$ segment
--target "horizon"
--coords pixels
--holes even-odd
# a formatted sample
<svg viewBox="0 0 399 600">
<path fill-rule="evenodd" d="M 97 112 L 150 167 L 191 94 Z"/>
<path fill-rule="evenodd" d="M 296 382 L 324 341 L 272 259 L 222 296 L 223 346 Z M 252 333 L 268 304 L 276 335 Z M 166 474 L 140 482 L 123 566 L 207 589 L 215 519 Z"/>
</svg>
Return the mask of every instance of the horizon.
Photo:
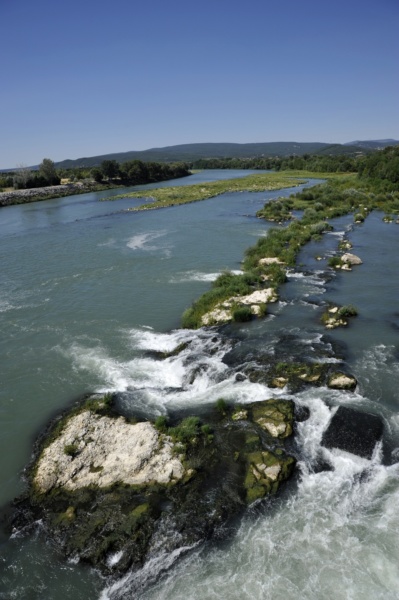
<svg viewBox="0 0 399 600">
<path fill-rule="evenodd" d="M 337 143 L 322 142 L 316 141 L 306 142 L 302 142 L 295 140 L 284 141 L 280 140 L 269 142 L 191 142 L 187 143 L 162 146 L 156 146 L 151 148 L 147 148 L 139 150 L 130 150 L 119 152 L 108 152 L 103 154 L 90 156 L 83 156 L 72 158 L 68 157 L 57 161 L 54 161 L 56 166 L 60 163 L 67 161 L 74 161 L 94 158 L 95 157 L 106 157 L 113 154 L 127 154 L 133 152 L 137 152 L 137 153 L 154 151 L 169 148 L 177 148 L 181 146 L 200 145 L 229 145 L 227 144 L 236 145 L 269 144 L 292 143 L 292 144 L 319 143 L 330 145 L 349 145 L 358 143 L 377 142 L 387 142 L 385 141 L 399 142 L 393 138 L 378 138 L 374 140 L 352 140 L 351 142 Z M 20 167 L 25 167 L 34 169 L 39 167 L 41 160 L 36 164 L 27 165 L 23 164 L 13 167 L 0 167 L 0 171 L 4 172 L 16 170 Z"/>
<path fill-rule="evenodd" d="M 349 4 L 340 0 L 332 6 L 322 6 L 315 0 L 305 0 L 300 6 L 293 0 L 278 6 L 256 0 L 249 9 L 220 0 L 216 6 L 207 0 L 197 9 L 177 0 L 166 5 L 156 0 L 149 6 L 134 6 L 126 0 L 115 0 L 111 10 L 100 7 L 91 0 L 84 4 L 71 0 L 67 8 L 42 0 L 34 4 L 24 0 L 15 3 L 5 0 L 0 8 L 1 22 L 17 24 L 18 44 L 15 43 L 15 27 L 5 27 L 0 43 L 5 57 L 0 117 L 2 140 L 0 151 L 0 169 L 13 169 L 19 164 L 38 165 L 45 156 L 57 162 L 79 158 L 197 143 L 222 143 L 243 144 L 299 141 L 344 144 L 357 140 L 399 139 L 398 101 L 399 95 L 397 27 L 399 23 L 399 6 L 395 0 L 354 0 Z"/>
</svg>

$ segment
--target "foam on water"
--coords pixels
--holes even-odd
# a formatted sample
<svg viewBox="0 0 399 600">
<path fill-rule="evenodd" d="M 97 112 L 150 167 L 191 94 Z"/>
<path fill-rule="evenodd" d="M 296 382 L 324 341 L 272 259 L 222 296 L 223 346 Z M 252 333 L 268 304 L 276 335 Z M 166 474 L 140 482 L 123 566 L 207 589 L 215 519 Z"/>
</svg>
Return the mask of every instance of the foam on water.
<svg viewBox="0 0 399 600">
<path fill-rule="evenodd" d="M 152 387 L 157 386 L 161 388 L 168 387 L 180 387 L 184 374 L 184 370 L 181 365 L 176 364 L 174 369 L 170 368 L 168 361 L 158 361 L 148 358 L 137 358 L 127 361 L 119 360 L 109 355 L 105 349 L 100 347 L 88 348 L 75 343 L 65 352 L 73 361 L 74 369 L 88 372 L 100 382 L 97 391 L 123 391 L 134 388 Z"/>
<path fill-rule="evenodd" d="M 399 500 L 399 464 L 388 467 L 381 465 L 382 449 L 378 444 L 371 461 L 337 450 L 329 450 L 321 446 L 322 435 L 339 404 L 359 405 L 361 410 L 367 400 L 359 394 L 321 388 L 311 388 L 295 396 L 296 403 L 310 408 L 310 419 L 297 425 L 297 440 L 300 458 L 298 464 L 300 474 L 296 489 L 282 497 L 275 505 L 254 507 L 242 521 L 236 534 L 229 542 L 208 544 L 194 549 L 181 548 L 172 554 L 155 553 L 141 571 L 128 574 L 105 589 L 100 600 L 125 600 L 139 597 L 147 600 L 174 599 L 197 600 L 199 589 L 203 600 L 227 597 L 235 599 L 271 598 L 330 600 L 332 591 L 336 599 L 371 600 L 377 598 L 395 600 L 399 591 L 399 572 L 391 557 L 395 556 L 399 547 L 395 531 L 399 526 L 399 518 L 395 503 Z M 141 329 L 128 332 L 131 344 L 140 351 L 153 350 L 171 351 L 184 342 L 188 345 L 177 355 L 158 361 L 141 357 L 124 366 L 129 373 L 129 386 L 144 387 L 145 379 L 138 378 L 138 373 L 150 371 L 144 405 L 155 404 L 160 408 L 169 403 L 176 407 L 213 402 L 220 397 L 242 404 L 276 396 L 289 397 L 286 389 L 268 389 L 265 385 L 235 381 L 235 374 L 221 361 L 230 344 L 210 331 L 194 331 L 178 330 L 165 335 Z M 321 342 L 322 334 L 314 333 L 302 339 L 305 346 Z M 321 462 L 328 462 L 333 469 L 316 473 L 313 467 Z M 194 370 L 198 371 L 193 380 L 189 382 L 186 375 Z M 326 401 L 333 404 L 336 408 L 328 408 Z M 166 389 L 172 382 L 176 389 Z M 115 389 L 121 389 L 119 380 Z"/>
<path fill-rule="evenodd" d="M 355 375 L 358 371 L 361 375 L 363 388 L 368 396 L 378 399 L 384 396 L 385 403 L 389 403 L 394 411 L 397 412 L 397 404 L 399 400 L 399 388 L 397 384 L 399 377 L 399 363 L 397 357 L 397 349 L 394 345 L 378 344 L 367 349 L 361 352 L 354 365 Z"/>
<path fill-rule="evenodd" d="M 302 280 L 303 282 L 321 286 L 325 285 L 325 281 L 322 277 L 326 274 L 322 271 L 313 271 L 310 275 L 310 273 L 299 272 L 293 271 L 289 271 L 287 274 L 288 279 L 295 279 Z"/>
<path fill-rule="evenodd" d="M 157 239 L 166 235 L 168 231 L 149 231 L 144 233 L 134 235 L 127 241 L 126 246 L 133 250 L 143 249 L 141 250 L 154 250 L 158 248 L 150 243 Z"/>
<path fill-rule="evenodd" d="M 330 232 L 326 232 L 326 234 L 332 236 L 336 237 L 341 238 L 345 235 L 346 231 L 328 231 Z"/>
<path fill-rule="evenodd" d="M 71 359 L 75 370 L 86 372 L 98 381 L 97 391 L 125 392 L 124 399 L 125 409 L 129 404 L 129 394 L 131 394 L 131 407 L 163 412 L 168 405 L 175 408 L 215 403 L 218 398 L 223 397 L 226 401 L 246 403 L 282 395 L 285 390 L 275 389 L 271 390 L 264 385 L 252 383 L 248 380 L 240 382 L 235 379 L 236 372 L 228 367 L 222 360 L 224 355 L 232 347 L 229 342 L 218 337 L 211 331 L 178 330 L 165 334 L 139 329 L 128 331 L 128 338 L 133 350 L 140 351 L 139 355 L 127 361 L 114 358 L 101 345 L 91 348 L 75 343 L 62 352 Z M 161 360 L 145 355 L 145 351 L 170 352 L 176 349 L 180 344 L 187 344 L 178 354 Z"/>
<path fill-rule="evenodd" d="M 398 555 L 399 545 L 397 534 L 399 526 L 399 464 L 388 467 L 381 465 L 381 444 L 376 447 L 372 460 L 366 460 L 345 452 L 323 449 L 319 443 L 332 414 L 321 397 L 313 390 L 309 397 L 305 392 L 296 400 L 311 407 L 311 415 L 308 421 L 298 424 L 298 442 L 301 448 L 300 473 L 297 488 L 270 506 L 255 505 L 242 521 L 235 536 L 228 542 L 208 544 L 191 552 L 160 579 L 152 578 L 152 587 L 142 588 L 144 573 L 131 573 L 102 593 L 101 600 L 116 600 L 136 598 L 138 589 L 142 600 L 196 600 L 199 593 L 202 600 L 225 598 L 240 600 L 283 598 L 289 600 L 304 598 L 311 600 L 381 599 L 396 600 L 399 593 L 399 570 L 393 557 Z M 321 457 L 332 464 L 333 470 L 314 472 L 311 465 Z M 164 563 L 164 571 L 170 566 L 170 557 L 158 556 L 157 560 Z M 162 572 L 158 563 L 157 576 Z"/>
<path fill-rule="evenodd" d="M 170 279 L 170 283 L 176 283 L 194 281 L 208 282 L 212 282 L 216 280 L 218 276 L 223 272 L 221 271 L 213 273 L 206 273 L 198 271 L 187 271 L 182 273 L 178 274 Z M 243 274 L 241 270 L 230 270 L 229 272 L 235 275 Z"/>
<path fill-rule="evenodd" d="M 108 567 L 112 567 L 116 565 L 121 559 L 122 558 L 124 553 L 123 551 L 119 551 L 108 556 L 107 563 Z"/>
<path fill-rule="evenodd" d="M 182 555 L 193 549 L 196 546 L 188 546 L 179 548 L 169 553 L 163 553 L 150 559 L 139 572 L 134 574 L 130 573 L 107 588 L 102 591 L 99 600 L 111 600 L 114 598 L 119 598 L 124 597 L 125 592 L 133 587 L 135 592 L 134 597 L 137 598 L 136 593 L 155 581 L 161 574 L 172 566 L 176 561 Z"/>
<path fill-rule="evenodd" d="M 381 375 L 381 371 L 390 374 L 393 372 L 399 376 L 399 363 L 395 355 L 395 347 L 392 345 L 379 344 L 369 349 L 364 351 L 363 355 L 360 359 L 359 362 L 363 370 L 371 376 Z"/>
</svg>

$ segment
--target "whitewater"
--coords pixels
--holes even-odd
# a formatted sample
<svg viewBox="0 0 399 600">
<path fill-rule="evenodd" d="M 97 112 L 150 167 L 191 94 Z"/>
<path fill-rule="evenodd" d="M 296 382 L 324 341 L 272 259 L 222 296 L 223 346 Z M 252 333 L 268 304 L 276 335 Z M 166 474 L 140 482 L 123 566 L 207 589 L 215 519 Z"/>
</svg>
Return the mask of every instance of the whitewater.
<svg viewBox="0 0 399 600">
<path fill-rule="evenodd" d="M 24 489 L 21 474 L 30 458 L 33 440 L 53 416 L 86 393 L 113 391 L 122 414 L 142 414 L 148 418 L 190 408 L 196 414 L 222 397 L 228 402 L 243 404 L 275 397 L 289 398 L 310 410 L 310 418 L 296 426 L 298 473 L 275 500 L 257 503 L 212 541 L 192 548 L 183 547 L 169 555 L 157 551 L 143 569 L 111 582 L 77 561 L 64 562 L 61 551 L 47 542 L 39 521 L 33 530 L 0 533 L 0 598 L 61 600 L 184 599 L 231 599 L 393 600 L 399 597 L 399 511 L 399 390 L 399 315 L 398 311 L 399 227 L 382 223 L 381 215 L 373 214 L 361 225 L 354 226 L 350 216 L 334 220 L 334 232 L 305 246 L 280 293 L 280 299 L 265 319 L 219 329 L 181 330 L 180 315 L 225 268 L 239 273 L 245 249 L 266 232 L 271 225 L 254 218 L 255 212 L 271 199 L 293 191 L 229 194 L 196 204 L 143 213 L 128 213 L 124 210 L 141 202 L 132 200 L 98 203 L 101 193 L 1 209 L 0 255 L 6 258 L 1 271 L 0 314 L 2 351 L 0 405 L 1 505 L 5 514 L 8 503 Z M 346 367 L 359 381 L 355 393 L 312 387 L 296 394 L 236 376 L 267 354 L 279 360 L 322 360 Z M 377 444 L 371 461 L 321 446 L 321 438 L 332 416 L 340 404 L 380 415 L 384 422 L 384 444 Z M 319 318 L 328 301 L 356 305 L 360 314 L 348 328 L 326 333 Z M 364 263 L 349 273 L 332 273 L 326 263 L 345 234 Z M 153 353 L 170 352 L 183 343 L 185 348 L 177 355 L 160 360 Z M 214 179 L 219 174 L 203 172 L 185 183 Z"/>
</svg>

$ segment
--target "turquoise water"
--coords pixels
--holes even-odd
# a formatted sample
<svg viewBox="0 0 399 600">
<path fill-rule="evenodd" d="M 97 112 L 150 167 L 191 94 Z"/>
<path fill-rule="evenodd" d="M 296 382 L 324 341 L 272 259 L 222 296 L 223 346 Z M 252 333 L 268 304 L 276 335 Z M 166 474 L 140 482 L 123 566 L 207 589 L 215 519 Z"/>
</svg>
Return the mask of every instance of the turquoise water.
<svg viewBox="0 0 399 600">
<path fill-rule="evenodd" d="M 273 350 L 287 334 L 300 341 L 299 352 L 308 352 L 324 333 L 319 319 L 326 300 L 356 304 L 359 314 L 348 329 L 331 331 L 330 338 L 344 347 L 347 364 L 360 381 L 355 395 L 320 388 L 301 393 L 295 400 L 311 407 L 312 417 L 298 428 L 303 457 L 299 487 L 283 496 L 271 512 L 260 509 L 246 517 L 231 540 L 222 544 L 209 544 L 180 559 L 163 577 L 159 575 L 176 557 L 161 557 L 142 571 L 110 586 L 95 572 L 76 564 L 65 563 L 57 549 L 46 543 L 38 526 L 34 533 L 18 532 L 10 539 L 3 534 L 0 551 L 0 598 L 34 599 L 91 598 L 315 598 L 397 598 L 399 594 L 397 503 L 399 499 L 397 449 L 399 445 L 398 392 L 399 361 L 398 318 L 399 226 L 381 223 L 381 215 L 372 214 L 363 225 L 352 227 L 351 216 L 334 221 L 335 231 L 305 248 L 281 293 L 281 299 L 267 319 L 226 331 L 232 340 L 214 356 L 207 354 L 207 332 L 179 331 L 181 314 L 223 269 L 239 270 L 244 251 L 269 229 L 270 225 L 253 217 L 266 200 L 292 191 L 228 194 L 203 202 L 144 213 L 123 212 L 141 200 L 97 201 L 111 193 L 90 194 L 0 209 L 1 291 L 0 295 L 1 355 L 0 425 L 1 505 L 10 501 L 22 490 L 21 471 L 29 461 L 33 440 L 52 415 L 86 392 L 105 390 L 123 391 L 126 404 L 153 414 L 164 413 L 169 406 L 194 406 L 214 402 L 220 395 L 241 403 L 285 393 L 246 381 L 239 384 L 222 360 L 224 352 L 236 344 L 259 351 Z M 383 461 L 381 449 L 370 462 L 336 452 L 332 458 L 337 470 L 314 475 L 307 466 L 321 451 L 320 438 L 331 415 L 329 406 L 343 403 L 366 409 L 384 416 L 388 442 Z M 351 272 L 326 275 L 327 261 L 344 232 L 354 244 L 353 250 L 365 263 Z M 187 338 L 192 341 L 190 353 L 157 364 L 146 355 L 148 349 L 171 349 Z M 162 185 L 180 185 L 246 175 L 251 172 L 205 171 L 190 177 Z M 202 374 L 189 385 L 191 369 L 200 365 Z M 369 477 L 359 478 L 366 468 Z"/>
</svg>

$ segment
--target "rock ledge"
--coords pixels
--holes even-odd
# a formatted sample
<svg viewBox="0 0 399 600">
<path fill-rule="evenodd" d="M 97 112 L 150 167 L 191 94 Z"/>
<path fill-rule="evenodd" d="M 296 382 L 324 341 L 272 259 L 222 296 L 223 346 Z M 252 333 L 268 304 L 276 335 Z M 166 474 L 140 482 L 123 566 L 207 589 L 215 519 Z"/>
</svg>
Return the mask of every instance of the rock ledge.
<svg viewBox="0 0 399 600">
<path fill-rule="evenodd" d="M 87 410 L 70 418 L 60 435 L 43 451 L 37 466 L 34 482 L 41 492 L 47 492 L 54 487 L 63 487 L 68 490 L 73 490 L 87 486 L 107 487 L 117 482 L 129 485 L 140 485 L 152 483 L 166 484 L 181 479 L 185 472 L 183 465 L 173 452 L 174 445 L 169 437 L 159 433 L 150 422 L 130 424 L 122 417 L 117 419 L 98 415 Z"/>
</svg>

